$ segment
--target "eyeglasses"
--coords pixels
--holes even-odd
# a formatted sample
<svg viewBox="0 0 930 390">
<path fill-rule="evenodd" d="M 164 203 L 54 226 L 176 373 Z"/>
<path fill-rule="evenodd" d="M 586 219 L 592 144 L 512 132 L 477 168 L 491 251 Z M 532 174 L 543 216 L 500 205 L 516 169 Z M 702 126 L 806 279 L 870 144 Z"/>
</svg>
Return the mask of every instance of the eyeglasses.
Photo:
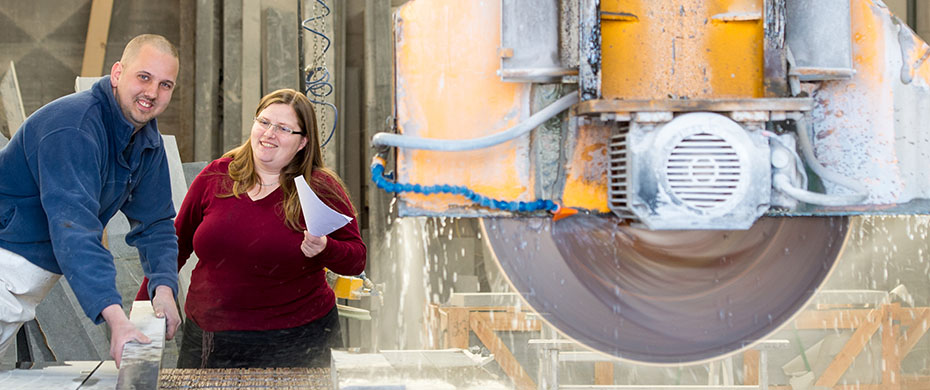
<svg viewBox="0 0 930 390">
<path fill-rule="evenodd" d="M 259 117 L 255 117 L 254 121 L 260 125 L 263 129 L 267 130 L 273 128 L 277 131 L 282 133 L 293 134 L 303 134 L 303 132 L 301 131 L 294 130 L 288 127 L 273 123 L 265 118 Z"/>
</svg>

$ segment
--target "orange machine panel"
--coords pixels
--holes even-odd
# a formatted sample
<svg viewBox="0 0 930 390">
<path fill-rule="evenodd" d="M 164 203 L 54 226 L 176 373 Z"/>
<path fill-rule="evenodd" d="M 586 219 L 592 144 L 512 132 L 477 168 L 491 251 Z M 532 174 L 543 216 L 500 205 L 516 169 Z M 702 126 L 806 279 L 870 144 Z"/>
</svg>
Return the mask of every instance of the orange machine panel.
<svg viewBox="0 0 930 390">
<path fill-rule="evenodd" d="M 405 135 L 454 141 L 482 137 L 508 129 L 529 116 L 530 85 L 502 82 L 497 74 L 501 60 L 497 53 L 500 40 L 500 3 L 491 1 L 430 0 L 408 2 L 395 13 L 394 29 L 395 33 L 396 117 L 399 130 Z M 525 136 L 490 148 L 463 152 L 444 152 L 413 150 L 398 150 L 398 181 L 425 185 L 444 184 L 465 186 L 482 195 L 503 200 L 534 200 L 530 170 L 529 136 Z M 403 206 L 418 209 L 418 213 L 455 214 L 454 209 L 473 205 L 465 197 L 451 195 L 422 195 L 406 193 L 401 195 Z"/>
<path fill-rule="evenodd" d="M 763 0 L 602 0 L 600 4 L 602 61 L 601 76 L 602 97 L 606 99 L 752 98 L 763 96 Z"/>
</svg>

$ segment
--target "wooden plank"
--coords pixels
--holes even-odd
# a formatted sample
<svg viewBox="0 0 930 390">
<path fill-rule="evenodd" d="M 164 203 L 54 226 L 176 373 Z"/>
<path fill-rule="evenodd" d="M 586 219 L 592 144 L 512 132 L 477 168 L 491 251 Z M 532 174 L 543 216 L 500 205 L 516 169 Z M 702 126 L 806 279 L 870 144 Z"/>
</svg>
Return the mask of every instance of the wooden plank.
<svg viewBox="0 0 930 390">
<path fill-rule="evenodd" d="M 540 331 L 542 322 L 534 318 L 528 318 L 527 313 L 521 312 L 517 313 L 505 312 L 473 312 L 469 315 L 479 317 L 490 326 L 493 331 Z"/>
<path fill-rule="evenodd" d="M 798 329 L 854 329 L 866 322 L 869 315 L 874 309 L 858 309 L 856 310 L 839 310 L 817 311 L 804 311 L 798 315 L 795 322 Z"/>
<path fill-rule="evenodd" d="M 81 72 L 81 76 L 88 77 L 101 76 L 103 73 L 103 69 L 113 4 L 113 0 L 93 0 L 91 6 L 90 17 L 88 27 Z"/>
<path fill-rule="evenodd" d="M 262 54 L 261 21 L 261 2 L 257 0 L 242 0 L 242 69 L 241 76 L 242 80 L 241 91 L 242 100 L 241 113 L 241 142 L 249 139 L 256 108 L 262 96 L 261 82 L 262 78 L 261 58 Z"/>
<path fill-rule="evenodd" d="M 116 390 L 157 390 L 162 357 L 164 347 L 166 330 L 166 318 L 156 318 L 150 301 L 134 301 L 130 314 L 130 321 L 144 334 L 151 339 L 151 344 L 142 344 L 135 342 L 130 342 L 124 345 L 117 381 Z"/>
<path fill-rule="evenodd" d="M 866 321 L 855 331 L 849 340 L 826 369 L 816 382 L 815 386 L 822 387 L 832 387 L 836 384 L 877 330 L 880 327 L 883 316 L 884 310 L 880 309 L 876 309 L 870 311 Z"/>
<path fill-rule="evenodd" d="M 883 310 L 881 330 L 881 338 L 882 358 L 881 362 L 882 380 L 882 384 L 888 386 L 889 390 L 900 388 L 900 379 L 901 357 L 897 345 L 897 327 L 894 325 L 893 310 Z M 900 305 L 896 303 L 895 306 Z"/>
<path fill-rule="evenodd" d="M 522 305 L 522 301 L 517 293 L 453 293 L 450 297 L 447 304 L 448 306 L 467 307 L 475 308 L 476 307 L 485 307 L 489 308 L 500 307 L 513 307 Z"/>
<path fill-rule="evenodd" d="M 930 376 L 920 375 L 902 375 L 902 384 L 904 389 L 911 390 L 930 390 Z"/>
<path fill-rule="evenodd" d="M 262 96 L 285 87 L 300 90 L 300 68 L 298 38 L 298 3 L 291 0 L 261 0 L 261 13 L 262 15 L 261 26 L 262 32 L 261 51 Z"/>
<path fill-rule="evenodd" d="M 2 105 L 7 123 L 8 135 L 10 139 L 16 133 L 26 118 L 14 62 L 10 61 L 9 68 L 0 81 L 0 101 L 2 101 Z"/>
<path fill-rule="evenodd" d="M 594 362 L 594 385 L 614 385 L 614 366 L 613 362 Z"/>
<path fill-rule="evenodd" d="M 536 384 L 516 359 L 501 339 L 496 335 L 487 322 L 486 322 L 479 316 L 471 316 L 469 323 L 471 328 L 489 351 L 494 354 L 495 360 L 500 366 L 503 371 L 511 378 L 517 390 L 534 390 L 537 388 Z"/>
<path fill-rule="evenodd" d="M 748 350 L 743 353 L 743 366 L 744 378 L 743 385 L 759 385 L 759 380 L 760 369 L 759 365 L 761 352 L 758 350 Z"/>
<path fill-rule="evenodd" d="M 445 329 L 446 335 L 444 348 L 458 348 L 467 349 L 469 346 L 469 310 L 466 308 L 445 308 L 446 316 L 447 320 Z"/>
<path fill-rule="evenodd" d="M 245 124 L 242 121 L 242 59 L 242 46 L 243 42 L 242 21 L 242 2 L 236 1 L 225 1 L 222 8 L 223 12 L 223 35 L 222 39 L 223 47 L 223 64 L 222 89 L 221 94 L 223 98 L 222 108 L 223 137 L 221 151 L 227 151 L 242 144 L 242 129 Z"/>
<path fill-rule="evenodd" d="M 903 319 L 898 317 L 903 325 L 908 328 L 906 332 L 898 342 L 897 348 L 900 352 L 901 356 L 906 356 L 917 343 L 930 328 L 930 309 L 926 308 L 922 308 L 911 312 L 916 314 L 913 319 Z"/>
</svg>

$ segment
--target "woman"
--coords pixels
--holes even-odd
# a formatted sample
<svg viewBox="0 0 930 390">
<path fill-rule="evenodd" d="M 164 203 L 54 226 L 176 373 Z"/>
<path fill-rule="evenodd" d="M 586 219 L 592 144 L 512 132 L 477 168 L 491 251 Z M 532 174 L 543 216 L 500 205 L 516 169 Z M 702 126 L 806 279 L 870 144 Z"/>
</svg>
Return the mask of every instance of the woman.
<svg viewBox="0 0 930 390">
<path fill-rule="evenodd" d="M 334 210 L 353 217 L 355 213 L 341 181 L 335 173 L 323 167 L 316 118 L 310 101 L 303 94 L 291 89 L 282 89 L 264 96 L 257 109 L 249 140 L 208 165 L 194 180 L 183 202 L 175 222 L 179 243 L 179 269 L 193 251 L 199 259 L 193 271 L 185 305 L 186 316 L 178 361 L 178 368 L 318 367 L 330 365 L 330 348 L 343 347 L 334 294 L 326 282 L 324 267 L 340 274 L 357 275 L 365 268 L 366 251 L 355 220 L 327 236 L 315 237 L 306 232 L 294 178 L 302 174 L 317 195 Z M 146 299 L 144 283 L 137 299 Z"/>
</svg>

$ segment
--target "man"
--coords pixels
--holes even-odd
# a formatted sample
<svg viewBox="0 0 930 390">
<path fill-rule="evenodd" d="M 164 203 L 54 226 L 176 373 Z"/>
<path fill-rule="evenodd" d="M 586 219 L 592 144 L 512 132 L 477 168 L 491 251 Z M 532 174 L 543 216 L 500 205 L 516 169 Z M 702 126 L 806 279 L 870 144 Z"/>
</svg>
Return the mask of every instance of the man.
<svg viewBox="0 0 930 390">
<path fill-rule="evenodd" d="M 168 339 L 172 339 L 180 321 L 175 301 L 177 290 L 177 241 L 173 224 L 174 212 L 166 154 L 155 119 L 168 105 L 175 87 L 179 64 L 177 49 L 162 36 L 145 34 L 132 39 L 125 48 L 120 60 L 112 66 L 110 77 L 101 78 L 90 90 L 62 97 L 40 108 L 25 121 L 7 146 L 0 151 L 0 356 L 7 349 L 20 326 L 34 317 L 35 308 L 62 275 L 66 277 L 86 315 L 98 324 L 105 321 L 111 330 L 110 353 L 119 367 L 124 343 L 131 341 L 150 343 L 149 339 L 132 325 L 121 306 L 122 299 L 116 287 L 116 271 L 112 255 L 101 243 L 104 226 L 119 209 L 126 215 L 132 228 L 126 237 L 127 242 L 138 249 L 143 270 L 150 281 L 149 290 L 156 316 L 166 318 Z"/>
</svg>

